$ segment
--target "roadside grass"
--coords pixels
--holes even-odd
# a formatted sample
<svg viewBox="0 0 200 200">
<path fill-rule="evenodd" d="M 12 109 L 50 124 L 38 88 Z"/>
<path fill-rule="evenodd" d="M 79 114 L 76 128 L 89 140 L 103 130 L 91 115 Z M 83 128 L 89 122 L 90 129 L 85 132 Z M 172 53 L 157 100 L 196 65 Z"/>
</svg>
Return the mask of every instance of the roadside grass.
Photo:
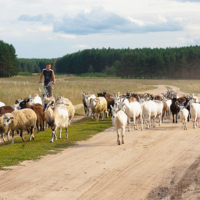
<svg viewBox="0 0 200 200">
<path fill-rule="evenodd" d="M 21 137 L 15 138 L 15 143 L 11 145 L 11 141 L 7 141 L 7 142 L 0 145 L 0 169 L 7 169 L 3 167 L 14 165 L 16 165 L 25 160 L 34 160 L 39 159 L 43 156 L 50 154 L 55 154 L 64 149 L 70 146 L 74 145 L 79 141 L 85 140 L 102 131 L 112 126 L 111 118 L 106 118 L 105 121 L 100 120 L 97 122 L 88 117 L 83 118 L 83 119 L 73 123 L 69 126 L 68 131 L 68 139 L 65 138 L 65 131 L 63 128 L 62 135 L 62 139 L 57 140 L 50 144 L 51 134 L 51 129 L 48 129 L 43 132 L 35 133 L 35 140 L 29 141 L 29 135 L 25 135 L 25 141 L 23 144 Z M 57 132 L 57 138 L 58 136 L 58 131 Z"/>
</svg>

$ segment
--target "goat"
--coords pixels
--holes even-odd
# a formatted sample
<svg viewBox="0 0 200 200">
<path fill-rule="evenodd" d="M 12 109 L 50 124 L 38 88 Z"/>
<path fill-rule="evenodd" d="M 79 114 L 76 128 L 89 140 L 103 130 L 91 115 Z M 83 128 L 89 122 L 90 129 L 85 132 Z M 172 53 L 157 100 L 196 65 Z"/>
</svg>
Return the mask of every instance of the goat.
<svg viewBox="0 0 200 200">
<path fill-rule="evenodd" d="M 185 130 L 187 130 L 187 124 L 186 124 L 188 116 L 189 116 L 189 111 L 183 106 L 178 105 L 178 106 L 180 110 L 180 118 L 182 121 L 182 128 Z"/>
<path fill-rule="evenodd" d="M 176 116 L 176 124 L 177 122 L 178 114 L 180 110 L 180 109 L 177 104 L 178 100 L 177 98 L 173 98 L 172 100 L 172 104 L 170 105 L 170 109 L 173 116 L 173 123 L 175 123 L 174 116 L 175 114 Z"/>
<path fill-rule="evenodd" d="M 69 106 L 69 104 L 59 104 L 55 105 L 55 101 L 52 99 L 50 98 L 45 100 L 44 105 L 43 111 L 44 111 L 47 117 L 47 119 L 46 121 L 51 128 L 52 130 L 52 136 L 50 142 L 53 142 L 55 138 L 56 141 L 57 139 L 56 133 L 58 128 L 60 129 L 59 135 L 59 139 L 61 138 L 62 128 L 65 128 L 66 132 L 66 138 L 68 138 L 68 134 L 67 131 L 69 123 L 69 118 L 68 111 L 66 107 L 67 106 Z"/>
<path fill-rule="evenodd" d="M 112 123 L 116 130 L 117 134 L 117 141 L 119 146 L 120 144 L 119 133 L 119 129 L 122 129 L 121 134 L 121 140 L 122 142 L 120 143 L 124 144 L 124 138 L 125 128 L 127 124 L 127 116 L 122 110 L 117 108 L 113 108 L 112 104 L 111 106 L 112 114 Z"/>
</svg>

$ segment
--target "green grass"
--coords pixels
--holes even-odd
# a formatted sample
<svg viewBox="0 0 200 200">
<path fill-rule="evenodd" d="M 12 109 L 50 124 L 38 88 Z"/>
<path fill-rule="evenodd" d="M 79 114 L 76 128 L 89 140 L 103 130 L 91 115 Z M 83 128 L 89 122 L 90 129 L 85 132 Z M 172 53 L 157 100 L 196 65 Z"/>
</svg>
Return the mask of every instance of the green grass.
<svg viewBox="0 0 200 200">
<path fill-rule="evenodd" d="M 68 131 L 68 139 L 65 139 L 65 133 L 64 128 L 62 134 L 62 139 L 57 140 L 50 144 L 51 134 L 51 129 L 49 129 L 39 133 L 35 133 L 35 140 L 28 141 L 30 135 L 25 135 L 25 142 L 23 143 L 21 137 L 15 138 L 15 143 L 11 145 L 11 141 L 7 141 L 7 142 L 0 145 L 0 169 L 5 169 L 6 166 L 16 165 L 25 160 L 35 160 L 40 158 L 45 155 L 50 154 L 54 154 L 70 146 L 75 145 L 77 141 L 85 140 L 98 133 L 112 126 L 111 118 L 108 118 L 104 121 L 100 120 L 97 122 L 87 117 L 79 121 L 73 123 L 69 126 Z M 58 136 L 58 130 L 57 132 L 57 138 Z"/>
<path fill-rule="evenodd" d="M 19 72 L 18 75 L 21 76 L 33 76 L 31 72 Z"/>
</svg>

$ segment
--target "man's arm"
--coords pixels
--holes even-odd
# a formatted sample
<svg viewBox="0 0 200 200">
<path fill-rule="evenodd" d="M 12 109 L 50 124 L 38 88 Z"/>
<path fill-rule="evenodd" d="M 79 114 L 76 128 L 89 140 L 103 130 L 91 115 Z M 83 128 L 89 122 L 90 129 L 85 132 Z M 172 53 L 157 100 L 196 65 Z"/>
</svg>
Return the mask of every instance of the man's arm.
<svg viewBox="0 0 200 200">
<path fill-rule="evenodd" d="M 53 84 L 55 84 L 55 76 L 54 72 L 52 72 Z"/>
<path fill-rule="evenodd" d="M 39 83 L 42 83 L 43 71 L 42 71 L 40 76 L 40 80 Z"/>
</svg>

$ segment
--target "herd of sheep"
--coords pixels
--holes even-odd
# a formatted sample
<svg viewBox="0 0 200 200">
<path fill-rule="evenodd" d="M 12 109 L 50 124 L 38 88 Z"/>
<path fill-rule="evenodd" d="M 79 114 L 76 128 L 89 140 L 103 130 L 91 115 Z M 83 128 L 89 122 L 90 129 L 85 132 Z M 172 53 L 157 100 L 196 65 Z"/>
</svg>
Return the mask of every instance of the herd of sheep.
<svg viewBox="0 0 200 200">
<path fill-rule="evenodd" d="M 14 106 L 5 106 L 5 104 L 0 101 L 0 134 L 5 142 L 4 134 L 7 133 L 8 141 L 10 136 L 10 131 L 12 134 L 12 143 L 14 143 L 14 133 L 18 133 L 24 142 L 23 131 L 27 130 L 26 131 L 31 134 L 29 140 L 34 139 L 34 128 L 37 128 L 37 132 L 44 131 L 45 125 L 51 127 L 52 131 L 52 137 L 50 143 L 57 139 L 56 132 L 59 127 L 60 131 L 59 138 L 61 138 L 62 127 L 66 129 L 66 138 L 68 138 L 67 129 L 75 113 L 75 109 L 73 105 L 69 99 L 59 96 L 55 99 L 54 97 L 47 97 L 44 93 L 41 97 L 37 95 L 33 98 L 29 97 L 22 99 L 16 99 Z"/>
<path fill-rule="evenodd" d="M 128 92 L 125 94 L 113 94 L 107 93 L 104 89 L 103 93 L 98 93 L 97 96 L 95 94 L 83 93 L 83 103 L 86 115 L 90 116 L 98 121 L 101 113 L 103 114 L 102 120 L 104 119 L 105 113 L 108 117 L 112 112 L 112 125 L 116 128 L 117 136 L 117 141 L 119 145 L 124 143 L 124 136 L 125 128 L 128 124 L 128 130 L 129 132 L 131 127 L 130 125 L 132 120 L 133 122 L 134 129 L 138 130 L 138 125 L 141 124 L 141 130 L 143 130 L 143 124 L 147 124 L 146 125 L 147 130 L 152 125 L 154 128 L 156 125 L 156 119 L 160 120 L 159 121 L 159 127 L 165 118 L 170 119 L 171 114 L 173 117 L 173 123 L 177 121 L 178 115 L 181 120 L 183 129 L 187 131 L 187 126 L 186 122 L 192 117 L 194 123 L 193 127 L 196 128 L 197 123 L 200 125 L 199 121 L 200 117 L 200 105 L 198 102 L 198 98 L 196 94 L 184 95 L 182 97 L 178 97 L 178 93 L 172 90 L 167 90 L 166 93 L 162 93 L 162 95 L 154 95 L 146 93 L 144 94 L 139 94 Z M 121 129 L 121 141 L 119 137 L 120 133 Z M 176 115 L 176 121 L 174 118 Z"/>
<path fill-rule="evenodd" d="M 177 123 L 177 118 L 180 117 L 184 130 L 187 130 L 187 122 L 191 117 L 193 120 L 193 127 L 196 128 L 196 125 L 199 124 L 200 114 L 200 105 L 198 101 L 197 95 L 193 94 L 178 97 L 177 93 L 172 90 L 169 90 L 161 95 L 154 95 L 146 93 L 144 94 L 139 94 L 128 92 L 125 94 L 113 94 L 107 93 L 105 90 L 101 93 L 97 93 L 97 97 L 95 94 L 83 93 L 83 102 L 85 113 L 88 116 L 98 121 L 101 114 L 104 121 L 105 117 L 111 116 L 113 126 L 116 128 L 117 134 L 117 141 L 119 145 L 124 143 L 124 136 L 125 128 L 128 124 L 128 131 L 131 131 L 131 121 L 133 121 L 133 127 L 137 130 L 139 125 L 141 126 L 141 130 L 143 130 L 143 125 L 146 124 L 146 128 L 155 127 L 157 118 L 159 121 L 159 127 L 165 118 L 170 119 L 171 114 L 173 117 L 173 122 Z M 23 131 L 27 131 L 30 135 L 29 140 L 34 139 L 34 128 L 36 128 L 37 132 L 44 131 L 45 127 L 49 126 L 52 130 L 52 136 L 50 142 L 57 140 L 56 132 L 59 128 L 59 138 L 61 138 L 62 128 L 65 128 L 66 132 L 66 138 L 68 138 L 67 130 L 69 125 L 75 114 L 75 109 L 72 103 L 69 99 L 59 96 L 56 99 L 54 96 L 48 97 L 43 93 L 41 97 L 37 95 L 33 98 L 27 97 L 23 99 L 16 99 L 14 106 L 5 106 L 5 104 L 0 101 L 0 134 L 4 142 L 5 140 L 4 135 L 6 132 L 9 141 L 10 131 L 12 134 L 12 143 L 14 143 L 14 133 L 19 133 L 24 142 Z M 121 131 L 121 140 L 120 137 L 120 129 Z"/>
</svg>

